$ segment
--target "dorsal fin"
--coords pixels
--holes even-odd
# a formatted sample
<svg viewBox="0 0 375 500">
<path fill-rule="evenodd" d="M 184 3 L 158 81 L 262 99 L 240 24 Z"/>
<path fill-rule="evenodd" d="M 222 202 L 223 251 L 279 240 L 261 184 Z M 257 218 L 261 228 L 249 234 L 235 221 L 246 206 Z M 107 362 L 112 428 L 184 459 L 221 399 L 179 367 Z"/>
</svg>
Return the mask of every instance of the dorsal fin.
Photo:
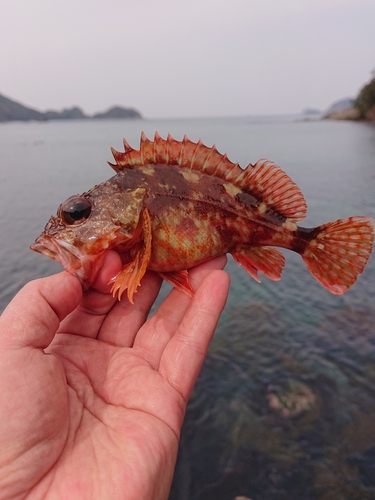
<svg viewBox="0 0 375 500">
<path fill-rule="evenodd" d="M 182 141 L 176 141 L 170 134 L 165 141 L 156 131 L 154 141 L 150 141 L 142 131 L 139 150 L 133 150 L 124 139 L 125 151 L 120 153 L 113 148 L 111 150 L 116 164 L 111 166 L 117 171 L 149 164 L 169 164 L 202 171 L 210 175 L 215 175 L 226 180 L 241 174 L 242 170 L 239 165 L 231 162 L 226 156 L 218 152 L 215 146 L 211 148 L 206 146 L 200 141 L 197 143 L 192 142 L 185 135 Z"/>
<path fill-rule="evenodd" d="M 119 152 L 111 148 L 116 164 L 108 163 L 117 172 L 150 164 L 159 164 L 178 165 L 182 167 L 200 171 L 217 177 L 233 184 L 258 199 L 261 203 L 265 203 L 265 208 L 269 208 L 291 221 L 295 222 L 304 218 L 307 211 L 306 203 L 302 194 L 298 187 L 282 169 L 272 162 L 267 160 L 259 160 L 254 166 L 250 164 L 244 169 L 230 161 L 227 156 L 219 153 L 215 146 L 209 148 L 200 141 L 196 143 L 192 142 L 185 135 L 182 141 L 176 141 L 170 134 L 165 141 L 156 131 L 154 141 L 150 141 L 142 131 L 139 150 L 135 150 L 124 140 L 124 152 Z"/>
<path fill-rule="evenodd" d="M 303 195 L 298 187 L 284 171 L 277 165 L 269 160 L 261 159 L 256 162 L 255 165 L 250 165 L 244 170 L 243 179 L 241 183 L 243 187 L 251 192 L 257 199 L 261 198 L 264 203 L 294 223 L 305 218 L 307 211 L 307 206 Z"/>
</svg>

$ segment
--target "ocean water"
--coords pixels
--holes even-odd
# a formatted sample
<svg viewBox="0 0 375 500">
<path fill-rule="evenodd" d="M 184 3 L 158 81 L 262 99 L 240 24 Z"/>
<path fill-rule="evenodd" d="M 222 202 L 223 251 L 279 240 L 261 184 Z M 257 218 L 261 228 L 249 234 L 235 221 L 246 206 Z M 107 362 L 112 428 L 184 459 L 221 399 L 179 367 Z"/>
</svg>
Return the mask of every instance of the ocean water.
<svg viewBox="0 0 375 500">
<path fill-rule="evenodd" d="M 331 295 L 309 273 L 298 255 L 285 251 L 287 263 L 281 282 L 271 282 L 264 277 L 259 285 L 230 259 L 227 267 L 232 279 L 230 295 L 188 409 L 183 431 L 178 462 L 170 498 L 174 500 L 231 499 L 241 494 L 253 499 L 318 499 L 375 498 L 375 257 L 371 259 L 364 273 L 348 293 L 342 296 Z M 375 127 L 367 124 L 326 121 L 303 121 L 296 117 L 242 117 L 234 118 L 189 120 L 81 121 L 0 124 L 0 220 L 1 234 L 0 257 L 0 312 L 27 281 L 59 271 L 59 265 L 29 250 L 29 246 L 40 233 L 49 217 L 68 196 L 79 193 L 112 176 L 113 172 L 105 163 L 111 159 L 110 145 L 121 151 L 123 136 L 137 149 L 142 129 L 151 139 L 156 129 L 164 138 L 168 132 L 180 140 L 185 133 L 193 142 L 201 138 L 208 147 L 214 144 L 233 161 L 244 167 L 260 158 L 268 158 L 279 164 L 301 188 L 309 207 L 307 219 L 301 225 L 309 227 L 349 215 L 368 215 L 375 218 Z"/>
</svg>

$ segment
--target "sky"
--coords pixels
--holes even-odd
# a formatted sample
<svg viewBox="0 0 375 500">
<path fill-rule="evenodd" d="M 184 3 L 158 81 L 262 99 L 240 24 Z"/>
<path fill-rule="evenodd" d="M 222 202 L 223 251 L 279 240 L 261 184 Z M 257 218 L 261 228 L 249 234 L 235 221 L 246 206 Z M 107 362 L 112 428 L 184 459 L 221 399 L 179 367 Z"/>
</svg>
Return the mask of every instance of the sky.
<svg viewBox="0 0 375 500">
<path fill-rule="evenodd" d="M 146 118 L 178 118 L 289 114 L 301 112 L 305 108 L 327 109 L 332 103 L 343 98 L 356 96 L 361 87 L 371 79 L 375 64 L 375 0 L 32 0 L 0 0 L 0 94 L 41 111 L 79 106 L 88 114 L 106 110 L 113 105 L 136 108 Z"/>
</svg>

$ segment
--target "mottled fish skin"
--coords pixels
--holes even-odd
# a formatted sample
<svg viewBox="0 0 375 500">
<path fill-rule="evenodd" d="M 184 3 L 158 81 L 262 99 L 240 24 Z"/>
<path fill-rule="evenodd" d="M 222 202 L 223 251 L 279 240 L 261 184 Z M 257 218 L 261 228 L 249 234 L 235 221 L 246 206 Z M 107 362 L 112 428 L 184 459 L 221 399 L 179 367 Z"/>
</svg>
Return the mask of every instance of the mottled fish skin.
<svg viewBox="0 0 375 500">
<path fill-rule="evenodd" d="M 307 209 L 306 203 L 298 187 L 278 166 L 265 159 L 243 169 L 213 148 L 208 148 L 200 142 L 194 143 L 185 137 L 182 141 L 175 141 L 170 135 L 165 141 L 156 132 L 154 141 L 149 141 L 142 133 L 140 150 L 133 150 L 124 139 L 125 152 L 121 153 L 113 150 L 115 176 L 81 195 L 71 197 L 59 207 L 57 217 L 51 217 L 44 231 L 31 248 L 59 261 L 66 270 L 77 275 L 86 287 L 92 284 L 100 268 L 105 250 L 115 248 L 122 256 L 124 268 L 113 280 L 113 293 L 120 297 L 126 289 L 130 302 L 147 268 L 154 271 L 190 296 L 194 292 L 188 280 L 188 269 L 211 258 L 229 253 L 259 282 L 258 270 L 274 281 L 280 279 L 285 260 L 284 255 L 273 247 L 282 247 L 295 251 L 301 255 L 311 273 L 332 293 L 343 294 L 355 281 L 364 268 L 372 251 L 374 236 L 374 221 L 368 217 L 360 216 L 344 219 L 315 228 L 304 228 L 297 226 L 297 222 L 305 217 Z"/>
<path fill-rule="evenodd" d="M 147 194 L 143 205 L 148 209 L 152 223 L 152 237 L 153 241 L 151 257 L 148 268 L 153 270 L 165 272 L 190 268 L 210 258 L 228 253 L 232 253 L 247 248 L 250 240 L 255 244 L 265 244 L 279 236 L 279 243 L 288 246 L 292 244 L 292 233 L 284 230 L 283 224 L 287 220 L 270 210 L 260 214 L 259 209 L 261 202 L 250 196 L 243 198 L 243 193 L 232 184 L 200 172 L 172 165 L 157 165 L 153 166 L 140 167 L 136 170 L 125 170 L 119 174 L 116 182 L 128 189 L 135 189 L 139 184 L 147 188 Z"/>
</svg>

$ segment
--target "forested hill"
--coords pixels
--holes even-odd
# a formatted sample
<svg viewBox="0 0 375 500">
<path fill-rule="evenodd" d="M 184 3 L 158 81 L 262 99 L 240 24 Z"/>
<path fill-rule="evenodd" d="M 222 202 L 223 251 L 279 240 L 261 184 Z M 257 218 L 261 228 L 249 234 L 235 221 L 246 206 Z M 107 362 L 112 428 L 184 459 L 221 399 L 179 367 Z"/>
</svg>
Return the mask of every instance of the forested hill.
<svg viewBox="0 0 375 500">
<path fill-rule="evenodd" d="M 116 118 L 123 119 L 132 118 L 141 119 L 142 115 L 136 110 L 132 108 L 126 108 L 118 106 L 114 106 L 107 111 L 90 116 L 85 114 L 79 107 L 74 107 L 62 110 L 63 111 L 50 111 L 42 112 L 25 106 L 0 94 L 0 122 L 13 121 L 26 121 L 35 120 L 39 121 L 69 119 L 109 119 Z"/>
<path fill-rule="evenodd" d="M 355 101 L 354 105 L 359 111 L 361 118 L 373 121 L 375 122 L 375 77 L 370 82 L 363 87 L 359 93 Z"/>
</svg>

